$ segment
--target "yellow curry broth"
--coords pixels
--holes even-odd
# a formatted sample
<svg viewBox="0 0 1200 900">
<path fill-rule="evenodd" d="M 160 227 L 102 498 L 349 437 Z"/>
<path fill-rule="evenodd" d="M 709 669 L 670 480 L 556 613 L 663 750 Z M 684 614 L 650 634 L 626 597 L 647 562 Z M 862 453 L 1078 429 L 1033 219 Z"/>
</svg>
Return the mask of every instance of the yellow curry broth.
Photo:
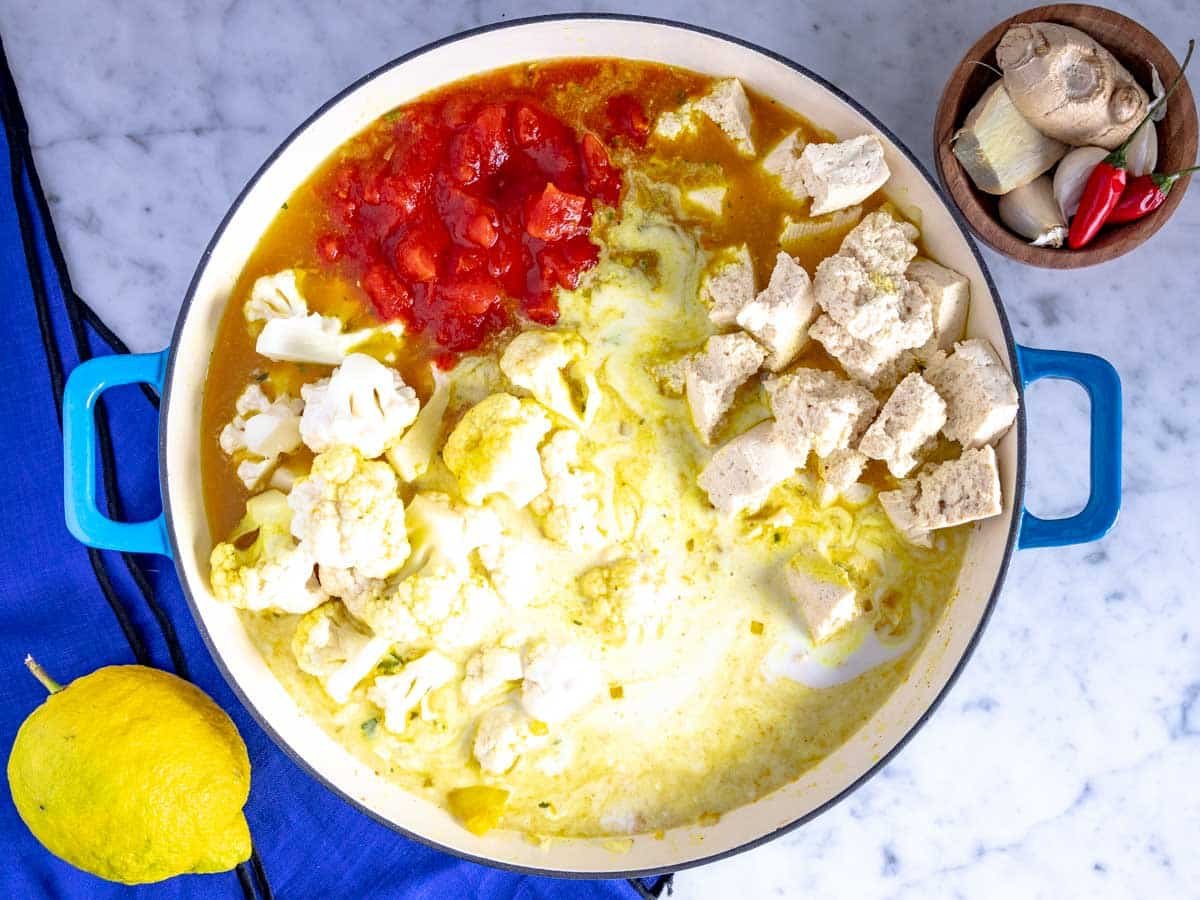
<svg viewBox="0 0 1200 900">
<path fill-rule="evenodd" d="M 315 679 L 300 672 L 289 649 L 296 616 L 242 614 L 249 631 L 288 691 L 327 731 L 382 775 L 443 805 L 452 790 L 487 783 L 509 791 L 501 825 L 537 835 L 595 835 L 662 829 L 714 818 L 794 780 L 858 730 L 907 674 L 914 651 L 836 686 L 815 689 L 784 677 L 764 678 L 764 668 L 781 640 L 796 631 L 796 614 L 778 582 L 784 562 L 801 549 L 821 541 L 865 593 L 870 620 L 888 641 L 902 638 L 919 616 L 924 640 L 948 603 L 968 540 L 967 527 L 939 532 L 932 551 L 914 547 L 894 533 L 875 500 L 862 509 L 838 503 L 824 510 L 800 484 L 779 489 L 761 512 L 734 525 L 721 524 L 699 493 L 692 469 L 704 455 L 680 399 L 641 396 L 650 377 L 642 372 L 626 381 L 604 369 L 607 408 L 586 438 L 597 443 L 636 434 L 637 455 L 614 463 L 622 478 L 663 479 L 658 490 L 674 494 L 683 534 L 646 532 L 644 552 L 674 556 L 689 573 L 668 640 L 641 648 L 646 659 L 621 662 L 632 676 L 612 688 L 608 702 L 548 737 L 572 742 L 576 753 L 565 771 L 550 773 L 523 763 L 501 777 L 481 772 L 470 751 L 475 712 L 465 707 L 454 683 L 431 694 L 432 719 L 414 718 L 402 735 L 388 733 L 360 687 L 346 704 L 334 704 Z M 298 397 L 300 385 L 328 375 L 329 368 L 275 363 L 258 356 L 241 308 L 256 278 L 290 268 L 302 270 L 301 289 L 313 310 L 343 318 L 348 330 L 375 323 L 361 287 L 330 276 L 317 257 L 314 243 L 327 224 L 317 187 L 345 158 L 375 152 L 388 135 L 386 116 L 339 149 L 286 203 L 246 263 L 220 324 L 203 402 L 202 480 L 213 539 L 224 538 L 242 516 L 247 493 L 216 441 L 245 385 L 256 378 Z M 754 161 L 739 157 L 716 127 L 703 119 L 695 132 L 668 146 L 652 136 L 645 151 L 619 141 L 612 149 L 616 165 L 683 190 L 719 180 L 728 187 L 720 219 L 684 214 L 680 226 L 703 252 L 744 242 L 749 246 L 761 289 L 773 266 L 786 216 L 804 220 L 808 202 L 797 203 Z M 564 61 L 514 67 L 443 89 L 487 98 L 532 91 L 550 112 L 577 128 L 600 131 L 605 100 L 630 92 L 642 101 L 650 119 L 706 92 L 713 79 L 658 65 L 620 60 Z M 606 278 L 637 268 L 653 283 L 669 267 L 654 248 L 625 251 L 612 246 L 601 264 L 563 304 L 563 321 L 591 342 L 620 332 L 588 305 Z M 756 147 L 761 155 L 794 128 L 812 140 L 832 137 L 774 101 L 750 93 Z M 384 341 L 365 350 L 397 368 L 424 400 L 431 393 L 430 346 L 419 341 Z M 579 596 L 532 597 L 530 616 L 589 633 L 601 628 Z M 712 328 L 702 310 L 695 308 L 655 345 L 664 357 L 701 341 Z M 660 702 L 658 676 L 694 668 L 713 686 L 678 704 Z M 809 271 L 837 249 L 853 222 L 787 248 Z M 724 438 L 766 416 L 760 389 L 743 390 Z M 837 365 L 813 341 L 798 363 L 836 371 Z M 863 479 L 877 489 L 892 488 L 896 480 L 873 462 Z M 443 487 L 450 475 L 437 464 L 416 488 Z M 665 221 L 671 210 L 648 203 L 646 220 Z M 608 235 L 617 226 L 598 215 L 594 236 Z M 618 315 L 640 323 L 637 310 Z M 481 349 L 494 357 L 499 341 Z"/>
</svg>

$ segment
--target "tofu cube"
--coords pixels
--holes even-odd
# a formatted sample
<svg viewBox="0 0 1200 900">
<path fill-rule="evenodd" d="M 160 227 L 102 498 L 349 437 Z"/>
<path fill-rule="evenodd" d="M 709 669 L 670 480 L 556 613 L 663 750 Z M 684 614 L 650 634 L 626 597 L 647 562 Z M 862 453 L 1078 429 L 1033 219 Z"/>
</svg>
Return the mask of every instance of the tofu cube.
<svg viewBox="0 0 1200 900">
<path fill-rule="evenodd" d="M 767 499 L 773 489 L 805 465 L 809 447 L 791 445 L 777 431 L 773 422 L 768 420 L 735 437 L 716 451 L 699 476 L 698 484 L 708 495 L 713 506 L 726 515 L 744 511 L 756 511 Z"/>
<path fill-rule="evenodd" d="M 779 372 L 792 362 L 808 342 L 808 327 L 817 314 L 810 278 L 805 269 L 785 252 L 779 252 L 767 288 L 740 309 L 736 317 L 736 323 L 756 338 L 769 352 L 765 366 L 773 372 Z"/>
<path fill-rule="evenodd" d="M 838 253 L 820 262 L 814 281 L 814 297 L 831 321 L 810 332 L 840 362 L 849 374 L 874 388 L 891 379 L 891 364 L 906 350 L 923 346 L 933 334 L 932 304 L 918 285 L 902 275 L 916 251 L 913 241 L 918 234 L 915 227 L 881 211 L 867 216 L 845 236 Z"/>
<path fill-rule="evenodd" d="M 925 372 L 925 376 L 947 403 L 947 420 L 942 432 L 950 439 L 958 441 L 965 448 L 976 448 L 993 443 L 1005 433 L 1014 421 L 1018 408 L 1018 396 L 1014 383 L 989 343 L 982 339 L 971 339 L 957 344 L 949 356 L 935 361 Z"/>
<path fill-rule="evenodd" d="M 785 566 L 785 580 L 790 593 L 797 603 L 800 614 L 813 644 L 823 643 L 855 619 L 861 611 L 856 592 L 844 570 L 811 550 L 797 554 Z"/>
<path fill-rule="evenodd" d="M 827 457 L 836 450 L 849 448 L 858 439 L 869 424 L 878 407 L 878 403 L 869 391 L 830 372 L 801 367 L 793 373 L 769 379 L 766 383 L 770 406 L 782 436 L 796 446 L 810 444 L 819 457 Z"/>
<path fill-rule="evenodd" d="M 729 327 L 735 324 L 737 315 L 743 307 L 755 298 L 755 278 L 753 264 L 748 247 L 744 244 L 737 247 L 725 248 L 715 254 L 701 282 L 700 297 L 707 307 L 710 320 L 719 327 Z"/>
<path fill-rule="evenodd" d="M 766 154 L 761 163 L 763 169 L 778 179 L 783 190 L 798 202 L 808 197 L 800 171 L 800 156 L 807 143 L 798 130 L 794 130 L 784 137 Z"/>
<path fill-rule="evenodd" d="M 919 523 L 915 503 L 918 492 L 916 480 L 908 480 L 901 483 L 896 490 L 881 492 L 879 496 L 880 505 L 897 531 L 911 543 L 917 546 L 928 548 L 932 546 L 931 532 Z"/>
<path fill-rule="evenodd" d="M 855 449 L 836 450 L 818 461 L 818 475 L 821 481 L 818 498 L 822 506 L 828 506 L 841 497 L 850 495 L 862 474 L 868 459 L 866 455 Z M 864 485 L 859 487 L 869 497 L 871 493 L 870 489 Z"/>
<path fill-rule="evenodd" d="M 715 335 L 709 338 L 702 353 L 696 355 L 689 363 L 685 377 L 687 397 L 694 425 L 705 443 L 710 444 L 716 429 L 734 402 L 737 389 L 759 370 L 768 354 L 750 335 L 738 332 L 725 335 Z"/>
<path fill-rule="evenodd" d="M 818 317 L 809 329 L 809 336 L 821 344 L 853 379 L 872 390 L 891 387 L 916 366 L 916 360 L 912 353 L 903 348 L 896 337 L 885 332 L 868 342 L 854 338 L 844 327 L 825 314 Z"/>
<path fill-rule="evenodd" d="M 908 279 L 919 286 L 932 304 L 933 336 L 918 352 L 918 357 L 922 362 L 930 363 L 936 351 L 950 352 L 954 343 L 961 338 L 965 330 L 970 300 L 970 286 L 967 277 L 924 258 L 918 258 L 911 262 L 905 274 Z"/>
<path fill-rule="evenodd" d="M 654 132 L 656 136 L 668 141 L 673 141 L 678 139 L 685 133 L 691 130 L 693 126 L 694 107 L 690 104 L 684 104 L 679 110 L 663 112 L 656 121 Z"/>
<path fill-rule="evenodd" d="M 706 95 L 695 102 L 695 109 L 713 121 L 732 141 L 740 155 L 753 158 L 755 151 L 752 135 L 752 117 L 748 98 L 740 81 L 735 78 L 719 80 Z"/>
<path fill-rule="evenodd" d="M 918 465 L 917 455 L 926 444 L 936 437 L 946 420 L 946 405 L 935 389 L 917 373 L 910 373 L 898 384 L 877 417 L 862 437 L 858 449 L 868 457 L 885 461 L 891 474 L 900 479 L 906 476 Z"/>
<path fill-rule="evenodd" d="M 686 375 L 691 359 L 690 355 L 649 367 L 649 373 L 662 393 L 667 396 L 680 397 L 684 394 L 686 383 Z"/>
<path fill-rule="evenodd" d="M 958 459 L 927 467 L 915 479 L 902 482 L 899 490 L 880 494 L 881 504 L 896 528 L 916 543 L 928 544 L 928 532 L 995 516 L 1002 512 L 1002 494 L 995 452 L 991 445 L 965 451 Z"/>
<path fill-rule="evenodd" d="M 682 193 L 681 198 L 685 211 L 692 213 L 698 213 L 707 217 L 718 218 L 722 215 L 724 199 L 728 189 L 722 185 L 714 185 L 687 190 Z"/>
<path fill-rule="evenodd" d="M 879 210 L 868 215 L 846 235 L 838 251 L 839 255 L 857 259 L 868 272 L 889 276 L 903 275 L 918 251 L 915 242 L 919 236 L 919 230 L 910 223 L 896 218 L 884 210 Z"/>
<path fill-rule="evenodd" d="M 801 151 L 800 170 L 805 189 L 812 198 L 811 215 L 820 215 L 861 203 L 885 184 L 891 174 L 885 161 L 882 143 L 875 135 L 865 135 L 836 143 L 810 143 Z"/>
<path fill-rule="evenodd" d="M 836 255 L 822 261 L 818 266 L 813 290 L 817 304 L 855 339 L 904 350 L 923 346 L 933 334 L 932 305 L 919 286 L 901 276 L 893 276 L 865 270 L 859 261 L 851 257 Z"/>
</svg>

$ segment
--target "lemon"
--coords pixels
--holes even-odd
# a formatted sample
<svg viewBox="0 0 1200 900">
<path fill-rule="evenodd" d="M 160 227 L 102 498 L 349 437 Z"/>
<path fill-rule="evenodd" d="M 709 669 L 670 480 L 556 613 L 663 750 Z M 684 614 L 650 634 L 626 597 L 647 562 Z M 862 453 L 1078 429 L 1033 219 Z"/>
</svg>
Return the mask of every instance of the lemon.
<svg viewBox="0 0 1200 900">
<path fill-rule="evenodd" d="M 60 689 L 31 658 L 26 660 L 30 668 L 52 691 L 51 696 L 23 722 L 14 742 L 7 770 L 14 805 L 36 838 L 52 853 L 79 868 L 109 880 L 130 884 L 154 882 L 180 874 L 226 871 L 249 857 L 252 843 L 242 808 L 249 792 L 250 766 L 246 748 L 230 718 L 199 688 L 167 672 L 133 665 L 103 667 Z"/>
</svg>

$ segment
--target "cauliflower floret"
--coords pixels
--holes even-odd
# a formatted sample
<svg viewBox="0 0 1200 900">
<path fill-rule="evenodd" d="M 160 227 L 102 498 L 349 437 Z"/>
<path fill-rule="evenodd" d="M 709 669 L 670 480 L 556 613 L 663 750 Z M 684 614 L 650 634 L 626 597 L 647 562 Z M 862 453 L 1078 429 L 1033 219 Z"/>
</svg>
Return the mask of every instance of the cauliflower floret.
<svg viewBox="0 0 1200 900">
<path fill-rule="evenodd" d="M 499 539 L 501 532 L 500 522 L 493 511 L 486 507 L 470 507 L 453 501 L 448 494 L 427 491 L 415 495 L 409 505 L 407 515 L 412 553 L 406 571 L 423 566 L 436 557 L 446 559 L 459 568 L 468 567 L 471 553 L 485 544 L 491 544 Z"/>
<path fill-rule="evenodd" d="M 411 634 L 413 624 L 420 630 L 419 636 L 407 638 L 407 644 L 423 643 L 425 638 L 439 646 L 450 648 L 466 647 L 477 643 L 485 637 L 499 617 L 501 606 L 499 599 L 484 577 L 439 564 L 430 566 L 399 581 L 392 593 L 383 595 L 381 604 L 369 613 L 372 624 L 380 622 L 385 630 L 401 635 Z"/>
<path fill-rule="evenodd" d="M 365 460 L 350 446 L 337 446 L 315 458 L 309 475 L 297 481 L 287 499 L 293 512 L 291 532 L 307 546 L 317 564 L 339 568 L 354 568 L 359 575 L 381 579 L 399 569 L 409 555 L 404 505 L 398 494 L 398 481 L 395 473 L 386 462 Z"/>
<path fill-rule="evenodd" d="M 530 508 L 539 518 L 542 532 L 548 538 L 573 549 L 587 549 L 603 543 L 605 536 L 602 521 L 606 509 L 601 497 L 601 479 L 597 472 L 577 465 L 579 435 L 578 431 L 564 429 L 555 432 L 541 449 L 541 465 L 547 481 L 547 490 L 531 502 Z"/>
<path fill-rule="evenodd" d="M 417 415 L 420 404 L 414 391 L 404 383 L 398 372 L 363 354 L 350 354 L 330 377 L 302 387 L 301 393 L 306 405 L 300 423 L 300 433 L 305 444 L 318 454 L 339 444 L 353 447 L 366 458 L 376 458 L 398 440 Z"/>
<path fill-rule="evenodd" d="M 411 426 L 398 441 L 387 449 L 386 458 L 404 481 L 411 482 L 425 473 L 436 451 L 442 431 L 443 422 L 451 394 L 451 379 L 436 366 L 431 366 L 434 390 L 429 399 L 420 410 Z"/>
<path fill-rule="evenodd" d="M 480 717 L 473 742 L 473 754 L 484 771 L 498 775 L 509 771 L 516 763 L 518 758 L 537 741 L 531 730 L 531 722 L 520 710 L 511 705 L 506 704 L 489 710 Z"/>
<path fill-rule="evenodd" d="M 547 489 L 537 447 L 551 427 L 549 417 L 535 400 L 518 398 L 508 393 L 497 393 L 490 396 L 468 410 L 451 433 L 443 449 L 443 460 L 457 479 L 464 498 L 470 503 L 479 505 L 494 494 L 505 494 L 520 509 Z"/>
<path fill-rule="evenodd" d="M 350 611 L 376 631 L 405 646 L 461 647 L 479 643 L 500 615 L 501 602 L 484 577 L 471 571 L 470 553 L 484 542 L 497 540 L 499 524 L 490 511 L 455 506 L 445 494 L 428 493 L 415 496 L 407 509 L 411 550 L 406 565 L 389 580 L 349 579 L 334 572 L 330 590 L 339 592 Z"/>
<path fill-rule="evenodd" d="M 251 611 L 275 609 L 290 613 L 305 613 L 323 602 L 326 596 L 313 574 L 315 560 L 306 546 L 296 544 L 291 535 L 292 513 L 286 496 L 278 491 L 268 491 L 247 501 L 246 514 L 229 539 L 213 548 L 210 558 L 210 584 L 217 600 Z M 240 549 L 238 545 L 253 534 L 257 535 L 248 547 Z"/>
<path fill-rule="evenodd" d="M 263 322 L 278 318 L 304 317 L 308 314 L 307 302 L 298 289 L 295 269 L 287 269 L 273 275 L 260 277 L 253 284 L 250 297 L 243 306 L 244 318 L 250 323 Z"/>
<path fill-rule="evenodd" d="M 522 679 L 524 668 L 519 650 L 500 646 L 486 648 L 476 653 L 466 662 L 465 675 L 460 687 L 464 699 L 470 706 L 477 706 L 484 700 L 498 693 L 512 684 Z"/>
<path fill-rule="evenodd" d="M 589 656 L 582 646 L 574 644 L 555 644 L 541 642 L 526 652 L 525 671 L 522 687 L 522 703 L 528 715 L 540 721 L 550 723 L 563 721 L 578 713 L 599 695 L 604 685 L 603 673 L 600 668 Z"/>
<path fill-rule="evenodd" d="M 330 596 L 341 599 L 356 597 L 368 591 L 377 589 L 383 583 L 382 579 L 370 578 L 358 574 L 352 569 L 346 569 L 329 566 L 319 566 L 318 571 L 318 577 L 321 588 Z"/>
<path fill-rule="evenodd" d="M 662 581 L 660 576 L 644 564 L 632 558 L 624 558 L 612 563 L 595 567 L 582 574 L 577 580 L 578 589 L 588 602 L 586 611 L 588 617 L 596 628 L 619 644 L 631 637 L 640 638 L 648 635 L 657 626 L 665 606 L 660 597 Z"/>
<path fill-rule="evenodd" d="M 359 628 L 341 603 L 329 602 L 309 611 L 299 622 L 292 640 L 292 651 L 301 670 L 318 678 L 331 698 L 340 703 L 346 703 L 352 691 L 376 666 L 389 651 L 390 643 L 386 638 L 369 635 Z"/>
<path fill-rule="evenodd" d="M 511 341 L 499 361 L 500 368 L 511 383 L 526 390 L 544 406 L 577 425 L 587 425 L 595 418 L 602 396 L 594 374 L 581 371 L 581 362 L 587 354 L 587 345 L 577 334 L 536 330 L 521 333 Z"/>
<path fill-rule="evenodd" d="M 495 538 L 477 547 L 477 557 L 487 572 L 492 585 L 506 605 L 518 609 L 526 605 L 531 598 L 529 579 L 537 564 L 537 550 L 530 542 L 520 539 L 513 539 L 498 532 Z"/>
<path fill-rule="evenodd" d="M 343 334 L 343 324 L 338 318 L 309 313 L 307 303 L 298 288 L 295 270 L 290 269 L 256 279 L 242 312 L 249 323 L 264 322 L 256 343 L 256 353 L 273 360 L 330 365 L 339 365 L 354 348 L 380 333 L 404 334 L 399 322 Z"/>
<path fill-rule="evenodd" d="M 447 683 L 457 675 L 457 667 L 455 663 L 436 651 L 429 651 L 417 659 L 407 664 L 397 674 L 378 676 L 367 693 L 367 699 L 384 711 L 384 725 L 390 731 L 399 734 L 404 732 L 411 713 L 419 706 L 422 718 L 430 718 L 427 701 L 430 694 Z"/>
<path fill-rule="evenodd" d="M 219 436 L 220 447 L 226 455 L 238 458 L 237 475 L 246 487 L 253 489 L 276 467 L 280 456 L 294 452 L 300 445 L 299 421 L 304 404 L 300 399 L 282 393 L 274 402 L 269 400 L 259 384 L 249 384 L 234 404 L 236 415 L 222 430 Z"/>
</svg>

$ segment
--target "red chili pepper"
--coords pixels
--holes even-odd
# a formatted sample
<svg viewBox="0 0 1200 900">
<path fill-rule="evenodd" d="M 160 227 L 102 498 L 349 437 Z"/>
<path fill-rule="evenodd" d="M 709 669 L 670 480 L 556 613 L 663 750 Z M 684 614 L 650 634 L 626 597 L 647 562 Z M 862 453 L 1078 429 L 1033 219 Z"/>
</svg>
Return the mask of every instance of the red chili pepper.
<svg viewBox="0 0 1200 900">
<path fill-rule="evenodd" d="M 1096 235 L 1109 218 L 1118 204 L 1125 189 L 1128 175 L 1126 166 L 1128 148 L 1140 130 L 1149 120 L 1160 104 L 1164 104 L 1182 80 L 1184 70 L 1188 64 L 1193 53 L 1195 42 L 1190 39 L 1187 53 L 1179 72 L 1166 92 L 1158 101 L 1150 106 L 1145 116 L 1123 144 L 1098 163 L 1091 173 L 1083 191 L 1078 210 L 1071 221 L 1068 237 L 1068 246 L 1072 249 L 1079 249 L 1087 245 Z"/>
<path fill-rule="evenodd" d="M 1200 169 L 1200 165 L 1169 174 L 1152 173 L 1135 178 L 1129 182 L 1119 201 L 1106 221 L 1106 225 L 1126 223 L 1142 218 L 1155 210 L 1162 205 L 1174 184 L 1182 177 Z"/>
</svg>

